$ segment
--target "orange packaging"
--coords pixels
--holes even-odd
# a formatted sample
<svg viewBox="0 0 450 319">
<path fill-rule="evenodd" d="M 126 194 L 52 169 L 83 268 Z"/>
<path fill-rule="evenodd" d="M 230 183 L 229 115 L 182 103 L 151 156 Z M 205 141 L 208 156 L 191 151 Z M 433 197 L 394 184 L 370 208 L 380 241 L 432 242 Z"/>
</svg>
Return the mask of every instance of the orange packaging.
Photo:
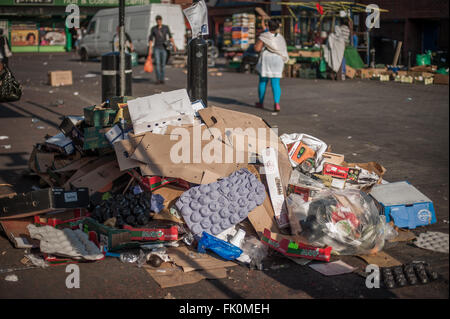
<svg viewBox="0 0 450 319">
<path fill-rule="evenodd" d="M 299 164 L 303 163 L 306 159 L 311 158 L 313 158 L 315 154 L 315 151 L 309 147 L 304 144 L 304 143 L 299 141 L 295 143 L 288 145 L 288 149 L 289 155 L 291 159 Z"/>
</svg>

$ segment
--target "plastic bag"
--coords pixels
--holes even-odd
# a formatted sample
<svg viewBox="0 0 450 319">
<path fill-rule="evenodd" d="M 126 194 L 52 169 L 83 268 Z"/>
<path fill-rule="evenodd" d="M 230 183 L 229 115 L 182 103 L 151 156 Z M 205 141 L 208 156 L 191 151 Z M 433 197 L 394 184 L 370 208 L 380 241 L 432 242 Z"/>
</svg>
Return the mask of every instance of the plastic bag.
<svg viewBox="0 0 450 319">
<path fill-rule="evenodd" d="M 416 62 L 417 66 L 431 65 L 431 55 L 432 55 L 431 51 L 428 51 L 424 54 L 417 54 L 416 57 Z"/>
<path fill-rule="evenodd" d="M 250 268 L 255 268 L 261 270 L 263 269 L 262 260 L 267 256 L 268 252 L 268 247 L 255 237 L 251 236 L 252 237 L 246 237 L 242 246 L 243 253 L 237 260 L 244 262 L 249 263 Z"/>
<path fill-rule="evenodd" d="M 22 93 L 22 88 L 21 84 L 17 81 L 12 73 L 6 65 L 3 65 L 3 69 L 0 73 L 0 102 L 11 102 L 20 100 Z"/>
<path fill-rule="evenodd" d="M 301 195 L 295 193 L 291 193 L 286 199 L 286 203 L 288 211 L 288 216 L 290 224 L 291 230 L 292 235 L 297 235 L 301 233 L 302 229 L 299 222 L 303 222 L 308 216 L 309 202 L 306 202 Z"/>
<path fill-rule="evenodd" d="M 370 254 L 382 250 L 385 240 L 385 226 L 386 224 L 375 205 L 372 198 L 366 194 L 357 190 L 328 190 L 320 193 L 319 196 L 309 203 L 307 219 L 300 222 L 302 230 L 301 235 L 307 239 L 309 244 L 316 246 L 332 246 L 334 254 L 347 255 Z"/>
<path fill-rule="evenodd" d="M 198 249 L 197 247 L 198 252 L 202 253 L 206 253 L 206 249 L 210 249 L 218 255 L 227 260 L 232 260 L 237 258 L 244 252 L 240 248 L 220 239 L 217 238 L 203 231 L 202 236 L 198 244 Z"/>
<path fill-rule="evenodd" d="M 152 73 L 153 71 L 153 64 L 151 56 L 149 55 L 146 60 L 144 67 L 144 71 L 148 73 Z"/>
</svg>

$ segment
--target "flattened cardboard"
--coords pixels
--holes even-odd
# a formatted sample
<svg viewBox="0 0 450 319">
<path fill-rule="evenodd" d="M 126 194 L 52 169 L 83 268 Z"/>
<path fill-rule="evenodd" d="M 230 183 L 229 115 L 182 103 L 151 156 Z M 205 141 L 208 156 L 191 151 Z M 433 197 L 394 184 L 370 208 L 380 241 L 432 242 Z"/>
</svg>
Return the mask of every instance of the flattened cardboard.
<svg viewBox="0 0 450 319">
<path fill-rule="evenodd" d="M 398 266 L 402 265 L 402 263 L 388 254 L 383 251 L 380 251 L 375 254 L 371 255 L 358 255 L 356 256 L 362 259 L 368 264 L 374 264 L 379 266 L 380 267 L 389 267 Z"/>
<path fill-rule="evenodd" d="M 1 228 L 3 229 L 5 234 L 14 246 L 16 248 L 30 248 L 39 247 L 39 240 L 33 239 L 31 238 L 27 228 L 28 225 L 33 223 L 33 217 L 29 217 L 27 218 L 21 218 L 17 219 L 5 220 L 0 221 Z"/>
<path fill-rule="evenodd" d="M 56 153 L 49 153 L 39 152 L 40 151 L 36 152 L 36 167 L 39 172 L 43 173 L 47 172 L 47 170 L 52 168 Z"/>
<path fill-rule="evenodd" d="M 289 161 L 288 152 L 286 148 L 275 133 L 261 118 L 251 114 L 234 111 L 214 106 L 209 107 L 199 111 L 200 116 L 204 122 L 211 131 L 211 134 L 220 140 L 230 145 L 245 153 L 245 156 L 252 148 L 255 149 L 261 148 L 264 144 L 267 148 L 276 139 L 278 142 L 278 162 L 282 183 L 286 187 L 288 183 L 292 169 L 292 167 Z M 236 134 L 235 129 L 239 129 L 238 128 L 243 130 L 245 136 L 245 129 L 254 129 L 258 135 L 258 139 L 256 141 L 257 145 L 246 146 L 242 149 L 237 145 L 233 146 L 235 141 L 239 134 Z M 266 133 L 264 137 L 260 137 L 258 133 L 258 129 L 265 129 Z M 233 129 L 234 134 L 230 135 L 227 131 L 227 129 Z M 213 128 L 218 130 L 212 130 Z"/>
<path fill-rule="evenodd" d="M 213 257 L 207 254 L 199 253 L 186 247 L 182 246 L 183 247 L 172 248 L 168 249 L 167 252 L 172 261 L 185 272 L 190 272 L 196 270 L 207 270 L 230 267 L 236 266 L 236 263 L 229 261 L 224 261 L 218 258 Z"/>
<path fill-rule="evenodd" d="M 164 186 L 152 192 L 153 194 L 157 194 L 161 195 L 164 199 L 164 207 L 162 211 L 154 215 L 152 219 L 159 219 L 173 221 L 179 223 L 183 221 L 170 213 L 170 208 L 174 205 L 176 201 L 185 191 L 185 190 L 171 186 Z"/>
<path fill-rule="evenodd" d="M 184 272 L 180 269 L 173 265 L 163 266 L 164 264 L 159 268 L 155 268 L 145 265 L 143 266 L 147 272 L 158 284 L 162 289 L 167 288 L 181 286 L 196 283 L 204 279 L 216 279 L 227 278 L 226 269 L 222 268 L 212 269 L 208 271 L 194 271 L 187 273 Z"/>
<path fill-rule="evenodd" d="M 357 167 L 362 168 L 368 170 L 369 172 L 373 172 L 377 174 L 380 178 L 379 182 L 381 182 L 381 179 L 387 171 L 385 167 L 384 168 L 381 164 L 371 161 L 373 162 L 361 163 L 345 163 L 342 165 L 349 167 L 354 167 L 359 166 Z"/>
<path fill-rule="evenodd" d="M 111 161 L 91 171 L 87 174 L 79 178 L 72 181 L 71 184 L 76 187 L 88 187 L 90 195 L 95 193 L 125 173 L 120 171 L 117 161 Z"/>
<path fill-rule="evenodd" d="M 140 136 L 137 138 L 126 140 L 122 140 L 115 143 L 113 145 L 116 155 L 120 170 L 123 171 L 129 169 L 138 167 L 141 163 L 136 160 L 131 158 L 131 154 L 133 154 L 136 147 L 142 140 L 143 136 Z"/>
<path fill-rule="evenodd" d="M 69 188 L 72 182 L 79 179 L 85 175 L 89 174 L 91 172 L 101 166 L 112 161 L 114 161 L 114 157 L 112 156 L 109 156 L 105 157 L 101 157 L 97 159 L 94 161 L 90 162 L 77 170 L 71 177 L 64 185 L 65 189 Z"/>
<path fill-rule="evenodd" d="M 324 160 L 325 163 L 328 163 L 340 166 L 344 161 L 344 155 L 340 154 L 337 154 L 329 152 L 324 152 L 322 156 Z"/>
</svg>

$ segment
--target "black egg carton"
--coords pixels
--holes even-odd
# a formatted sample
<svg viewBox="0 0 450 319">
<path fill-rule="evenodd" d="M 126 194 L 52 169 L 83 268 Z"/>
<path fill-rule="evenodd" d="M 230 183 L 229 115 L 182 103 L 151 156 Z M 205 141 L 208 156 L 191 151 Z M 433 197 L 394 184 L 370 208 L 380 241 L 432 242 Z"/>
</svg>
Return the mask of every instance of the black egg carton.
<svg viewBox="0 0 450 319">
<path fill-rule="evenodd" d="M 404 264 L 400 266 L 390 267 L 383 267 L 380 272 L 382 281 L 385 288 L 390 289 L 411 286 L 427 284 L 438 279 L 439 277 L 438 273 L 432 269 L 430 265 L 423 262 L 415 263 Z"/>
</svg>

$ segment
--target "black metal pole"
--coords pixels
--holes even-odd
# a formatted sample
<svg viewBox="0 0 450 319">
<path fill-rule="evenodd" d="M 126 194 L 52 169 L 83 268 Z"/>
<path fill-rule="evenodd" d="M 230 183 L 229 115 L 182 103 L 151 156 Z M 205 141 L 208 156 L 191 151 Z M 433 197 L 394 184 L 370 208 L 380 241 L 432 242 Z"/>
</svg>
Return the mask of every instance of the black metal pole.
<svg viewBox="0 0 450 319">
<path fill-rule="evenodd" d="M 120 94 L 121 96 L 125 96 L 125 29 L 124 25 L 125 13 L 125 0 L 120 0 L 119 5 L 119 39 L 120 61 Z"/>
<path fill-rule="evenodd" d="M 207 61 L 208 55 L 208 46 L 202 35 L 195 36 L 197 35 L 192 34 L 192 38 L 188 44 L 188 61 L 187 88 L 191 101 L 202 100 L 205 106 L 207 106 L 207 71 L 208 65 Z M 200 0 L 193 0 L 194 4 Z"/>
</svg>

